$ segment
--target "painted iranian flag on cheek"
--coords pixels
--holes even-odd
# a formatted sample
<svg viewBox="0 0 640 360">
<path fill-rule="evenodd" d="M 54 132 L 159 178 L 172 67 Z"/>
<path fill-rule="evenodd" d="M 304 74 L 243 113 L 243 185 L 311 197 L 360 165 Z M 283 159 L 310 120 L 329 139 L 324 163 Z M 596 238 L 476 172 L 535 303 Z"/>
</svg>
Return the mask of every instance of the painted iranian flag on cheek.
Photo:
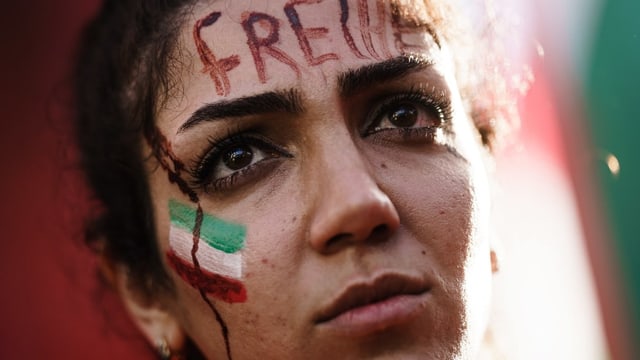
<svg viewBox="0 0 640 360">
<path fill-rule="evenodd" d="M 167 253 L 167 259 L 169 263 L 182 279 L 197 289 L 220 300 L 230 303 L 246 302 L 246 290 L 241 281 L 242 277 L 242 256 L 241 251 L 245 245 L 246 230 L 244 226 L 222 220 L 181 203 L 175 200 L 169 200 L 170 224 L 169 241 L 170 249 Z"/>
</svg>

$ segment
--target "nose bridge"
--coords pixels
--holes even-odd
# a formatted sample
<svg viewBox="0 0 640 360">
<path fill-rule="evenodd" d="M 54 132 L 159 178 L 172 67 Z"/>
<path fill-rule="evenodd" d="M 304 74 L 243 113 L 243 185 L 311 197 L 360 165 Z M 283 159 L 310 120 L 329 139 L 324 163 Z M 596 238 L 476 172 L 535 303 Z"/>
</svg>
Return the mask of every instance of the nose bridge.
<svg viewBox="0 0 640 360">
<path fill-rule="evenodd" d="M 382 233 L 386 234 L 395 230 L 399 225 L 399 219 L 396 209 L 388 196 L 379 186 L 369 165 L 349 134 L 334 132 L 331 138 L 318 143 L 313 172 L 315 189 L 313 216 L 310 232 L 310 245 L 319 252 L 331 252 L 345 246 L 364 242 Z"/>
</svg>

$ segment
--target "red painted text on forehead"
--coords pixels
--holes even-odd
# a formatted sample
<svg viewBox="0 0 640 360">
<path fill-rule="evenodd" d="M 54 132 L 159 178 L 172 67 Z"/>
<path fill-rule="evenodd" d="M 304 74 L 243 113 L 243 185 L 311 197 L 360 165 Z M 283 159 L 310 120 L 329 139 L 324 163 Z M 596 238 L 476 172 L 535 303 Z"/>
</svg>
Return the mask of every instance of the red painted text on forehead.
<svg viewBox="0 0 640 360">
<path fill-rule="evenodd" d="M 419 44 L 410 44 L 411 34 L 428 32 L 435 36 L 427 21 L 415 21 L 416 16 L 415 11 L 395 1 L 389 6 L 386 0 L 360 0 L 351 3 L 346 0 L 292 0 L 285 3 L 280 13 L 270 13 L 255 11 L 246 11 L 242 14 L 240 23 L 232 23 L 238 29 L 228 29 L 229 24 L 222 25 L 220 20 L 223 13 L 215 10 L 195 22 L 193 29 L 193 37 L 205 73 L 209 74 L 213 81 L 218 95 L 225 96 L 231 92 L 232 84 L 228 75 L 243 62 L 252 61 L 255 66 L 257 80 L 264 84 L 268 79 L 267 59 L 285 64 L 297 77 L 301 74 L 301 66 L 317 66 L 329 61 L 339 61 L 342 56 L 353 56 L 360 59 L 371 59 L 380 60 L 392 58 L 391 47 L 401 54 L 420 48 Z M 221 30 L 243 33 L 251 58 L 244 58 L 237 54 L 233 54 L 222 57 L 217 56 L 215 52 L 224 50 L 216 48 L 215 36 L 206 42 L 202 35 L 203 28 L 214 28 L 219 25 Z M 330 11 L 335 12 L 335 20 L 326 26 L 306 26 L 302 11 L 306 14 L 310 14 Z M 350 50 L 344 55 L 329 51 L 323 52 L 314 49 L 314 41 L 340 41 Z M 285 50 L 281 40 L 286 31 L 294 35 L 298 46 L 287 46 Z M 391 31 L 393 44 L 389 44 L 388 31 Z M 313 18 L 308 16 L 307 21 Z"/>
</svg>

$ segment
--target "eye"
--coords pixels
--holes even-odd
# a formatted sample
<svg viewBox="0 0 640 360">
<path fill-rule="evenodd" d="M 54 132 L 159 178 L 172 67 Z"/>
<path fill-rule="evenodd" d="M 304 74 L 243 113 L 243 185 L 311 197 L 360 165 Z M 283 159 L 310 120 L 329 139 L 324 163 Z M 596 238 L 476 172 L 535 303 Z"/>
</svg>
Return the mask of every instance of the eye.
<svg viewBox="0 0 640 360">
<path fill-rule="evenodd" d="M 386 99 L 370 113 L 365 131 L 363 135 L 364 137 L 378 133 L 393 132 L 389 135 L 400 134 L 404 137 L 424 137 L 427 135 L 432 134 L 449 119 L 450 109 L 449 102 L 445 99 L 436 97 L 428 96 L 418 92 L 408 92 L 410 93 L 398 94 Z"/>
<path fill-rule="evenodd" d="M 263 177 L 278 164 L 278 159 L 292 157 L 284 149 L 261 137 L 243 134 L 229 136 L 225 139 L 219 141 L 212 139 L 210 150 L 200 157 L 192 174 L 194 179 L 195 185 L 203 188 L 207 191 L 228 191 L 252 181 L 256 181 Z"/>
</svg>

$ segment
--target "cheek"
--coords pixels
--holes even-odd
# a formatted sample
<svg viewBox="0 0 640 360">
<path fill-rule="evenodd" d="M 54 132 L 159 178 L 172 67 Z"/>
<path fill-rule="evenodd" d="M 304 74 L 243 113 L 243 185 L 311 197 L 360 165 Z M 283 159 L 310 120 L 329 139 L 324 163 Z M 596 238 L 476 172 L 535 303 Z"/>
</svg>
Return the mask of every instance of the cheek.
<svg viewBox="0 0 640 360">
<path fill-rule="evenodd" d="M 247 230 L 246 248 L 243 252 L 245 272 L 244 276 L 250 295 L 254 294 L 250 301 L 259 301 L 263 298 L 272 298 L 283 295 L 274 290 L 288 287 L 291 275 L 295 273 L 300 264 L 303 245 L 301 240 L 304 236 L 302 226 L 302 210 L 298 207 L 302 201 L 300 197 L 291 193 L 285 196 L 273 192 L 274 197 L 249 208 L 245 207 L 243 219 Z"/>
<path fill-rule="evenodd" d="M 443 155 L 442 160 L 429 162 L 412 168 L 393 169 L 389 171 L 394 177 L 393 183 L 392 200 L 400 213 L 401 221 L 406 228 L 421 244 L 425 248 L 427 255 L 439 266 L 456 272 L 452 276 L 461 276 L 458 272 L 467 257 L 473 238 L 474 231 L 475 201 L 474 184 L 470 176 L 468 168 L 460 161 L 448 155 Z"/>
<path fill-rule="evenodd" d="M 422 261 L 414 266 L 424 266 L 435 275 L 438 284 L 433 288 L 434 300 L 442 311 L 432 314 L 440 329 L 443 342 L 465 336 L 475 344 L 480 339 L 486 325 L 491 287 L 491 269 L 488 243 L 479 219 L 485 216 L 488 206 L 480 192 L 486 191 L 481 173 L 476 171 L 473 165 L 450 154 L 440 155 L 439 160 L 421 158 L 422 166 L 395 166 L 387 164 L 385 183 L 390 188 L 388 192 L 400 214 L 402 226 L 421 247 Z"/>
<path fill-rule="evenodd" d="M 302 220 L 295 202 L 288 203 L 283 197 L 281 201 L 266 202 L 245 213 L 245 222 L 247 229 L 247 243 L 243 255 L 245 273 L 243 280 L 247 290 L 247 301 L 236 307 L 232 307 L 226 315 L 229 324 L 233 324 L 236 336 L 242 338 L 247 349 L 270 349 L 271 352 L 280 354 L 281 358 L 286 358 L 288 349 L 283 349 L 283 344 L 296 344 L 301 341 L 292 337 L 293 331 L 298 325 L 294 322 L 295 317 L 286 315 L 299 313 L 296 309 L 301 301 L 297 288 L 302 246 L 300 246 Z"/>
<path fill-rule="evenodd" d="M 287 202 L 283 196 L 283 201 L 252 202 L 257 205 L 251 207 L 236 205 L 227 207 L 225 218 L 242 219 L 235 222 L 246 231 L 244 242 L 238 252 L 241 256 L 241 275 L 236 279 L 232 267 L 226 277 L 241 282 L 246 296 L 242 301 L 227 301 L 237 299 L 236 294 L 214 289 L 208 294 L 213 300 L 225 323 L 232 332 L 231 343 L 242 341 L 242 349 L 234 348 L 235 354 L 241 358 L 252 358 L 253 354 L 242 356 L 244 350 L 267 349 L 280 354 L 282 358 L 286 358 L 288 349 L 282 349 L 283 344 L 296 344 L 295 338 L 287 338 L 295 325 L 286 314 L 295 313 L 296 299 L 293 288 L 300 248 L 294 240 L 302 238 L 298 232 L 301 218 L 296 207 L 297 202 Z M 197 284 L 191 283 L 182 276 L 180 281 L 176 275 L 181 301 L 181 310 L 190 334 L 206 354 L 208 350 L 212 358 L 219 356 L 224 344 L 212 327 L 216 328 L 214 315 L 194 290 Z M 197 254 L 202 270 L 220 273 L 220 261 L 211 261 L 203 251 L 204 239 L 198 248 Z M 170 250 L 175 248 L 177 239 L 184 243 L 185 250 L 190 254 L 192 238 L 176 239 L 171 233 L 178 224 L 172 224 L 169 231 Z M 170 215 L 170 223 L 176 223 L 177 214 Z M 210 230 L 209 235 L 225 227 L 217 223 L 218 230 Z"/>
</svg>

